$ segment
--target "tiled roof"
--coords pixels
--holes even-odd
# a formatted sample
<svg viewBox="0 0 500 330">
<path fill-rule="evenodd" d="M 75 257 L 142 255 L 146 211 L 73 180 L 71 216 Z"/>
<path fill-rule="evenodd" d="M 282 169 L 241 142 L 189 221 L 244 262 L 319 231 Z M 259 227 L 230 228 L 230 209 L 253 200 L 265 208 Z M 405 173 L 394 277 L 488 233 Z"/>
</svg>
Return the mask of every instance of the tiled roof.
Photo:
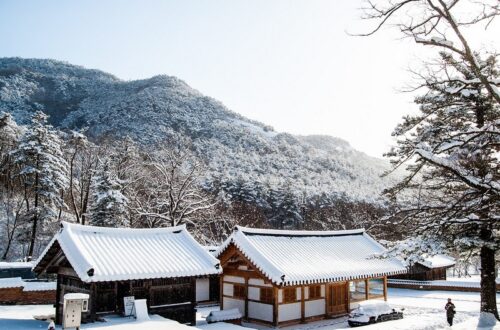
<svg viewBox="0 0 500 330">
<path fill-rule="evenodd" d="M 64 222 L 61 229 L 54 237 L 37 261 L 34 267 L 34 272 L 41 272 L 43 268 L 41 264 L 50 249 L 57 242 L 73 268 L 82 281 L 89 282 L 111 281 L 190 276 L 199 276 L 220 273 L 219 261 L 204 249 L 188 232 L 184 226 L 150 229 L 110 228 L 78 225 Z"/>
<path fill-rule="evenodd" d="M 24 281 L 19 277 L 15 277 L 13 278 L 4 278 L 0 279 L 0 289 L 11 288 L 15 288 L 24 287 Z"/>
<path fill-rule="evenodd" d="M 425 267 L 432 268 L 450 267 L 452 266 L 456 263 L 454 258 L 444 255 L 436 255 L 429 257 L 425 258 L 422 262 L 418 262 L 421 264 L 425 266 Z"/>
<path fill-rule="evenodd" d="M 292 285 L 339 281 L 398 274 L 406 272 L 406 267 L 398 260 L 394 258 L 389 259 L 373 258 L 385 249 L 363 230 L 329 231 L 289 231 L 254 229 L 242 227 L 237 227 L 234 232 L 219 249 L 215 255 L 220 256 L 232 243 L 270 280 L 275 284 Z"/>
</svg>

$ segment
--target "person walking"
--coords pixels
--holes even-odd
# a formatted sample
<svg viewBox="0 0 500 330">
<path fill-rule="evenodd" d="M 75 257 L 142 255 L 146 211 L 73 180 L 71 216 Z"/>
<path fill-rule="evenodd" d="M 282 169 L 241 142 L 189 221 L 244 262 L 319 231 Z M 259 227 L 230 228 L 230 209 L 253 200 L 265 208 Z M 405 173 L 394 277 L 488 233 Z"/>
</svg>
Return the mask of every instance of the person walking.
<svg viewBox="0 0 500 330">
<path fill-rule="evenodd" d="M 455 305 L 452 303 L 451 298 L 448 298 L 448 301 L 445 307 L 446 312 L 447 320 L 450 326 L 454 325 L 453 324 L 453 319 L 456 312 L 455 309 Z"/>
</svg>

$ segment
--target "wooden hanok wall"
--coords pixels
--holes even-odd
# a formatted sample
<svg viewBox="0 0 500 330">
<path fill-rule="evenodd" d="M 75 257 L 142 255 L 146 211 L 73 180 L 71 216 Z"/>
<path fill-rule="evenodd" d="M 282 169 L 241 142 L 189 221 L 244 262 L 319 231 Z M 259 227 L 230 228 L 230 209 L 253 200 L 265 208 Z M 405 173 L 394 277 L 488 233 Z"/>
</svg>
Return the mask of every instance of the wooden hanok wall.
<svg viewBox="0 0 500 330">
<path fill-rule="evenodd" d="M 349 312 L 351 304 L 362 300 L 378 298 L 386 299 L 387 287 L 386 276 L 376 279 L 382 286 L 380 295 L 370 295 L 368 289 L 370 279 L 364 279 L 356 281 L 349 281 L 292 286 L 281 286 L 271 283 L 234 245 L 230 245 L 219 258 L 223 269 L 220 286 L 221 309 L 238 308 L 246 320 L 259 323 L 270 324 L 277 326 L 298 323 L 303 323 L 314 320 L 344 315 Z M 354 296 L 357 301 L 350 301 L 350 285 L 364 286 L 365 290 L 359 297 Z"/>
<path fill-rule="evenodd" d="M 123 298 L 127 296 L 133 296 L 137 299 L 147 299 L 148 311 L 182 323 L 196 325 L 196 277 L 182 277 L 140 280 L 87 283 L 82 282 L 70 267 L 60 267 L 58 271 L 56 303 L 56 324 L 62 324 L 63 298 L 66 293 L 86 293 L 90 294 L 89 305 L 89 312 L 83 314 L 83 321 L 88 322 L 96 320 L 99 316 L 113 313 L 124 314 Z"/>
</svg>

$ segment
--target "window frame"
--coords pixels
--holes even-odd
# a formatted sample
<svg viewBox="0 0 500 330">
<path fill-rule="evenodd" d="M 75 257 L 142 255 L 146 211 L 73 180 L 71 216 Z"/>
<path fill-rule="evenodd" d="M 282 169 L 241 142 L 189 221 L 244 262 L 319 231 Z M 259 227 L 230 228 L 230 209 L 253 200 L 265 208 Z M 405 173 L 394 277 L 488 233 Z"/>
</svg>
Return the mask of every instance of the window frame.
<svg viewBox="0 0 500 330">
<path fill-rule="evenodd" d="M 271 287 L 260 287 L 259 297 L 259 301 L 263 303 L 272 304 L 274 303 L 274 295 L 273 288 Z"/>
<path fill-rule="evenodd" d="M 357 280 L 349 281 L 349 301 L 351 302 L 355 302 L 364 301 L 368 299 L 367 296 L 368 292 L 367 283 L 367 279 L 363 279 L 361 280 Z M 352 297 L 353 290 L 352 292 L 351 290 L 351 283 L 353 284 L 355 288 L 355 292 L 361 295 L 362 294 L 363 294 L 363 298 L 356 299 Z M 356 290 L 357 286 L 356 283 L 363 283 L 364 288 L 364 292 L 361 292 Z"/>
<path fill-rule="evenodd" d="M 321 285 L 309 285 L 308 288 L 308 300 L 317 300 L 322 298 L 321 289 Z M 313 293 L 315 294 L 312 294 Z"/>
<path fill-rule="evenodd" d="M 247 295 L 246 290 L 247 292 L 245 285 L 243 284 L 235 284 L 237 283 L 233 284 L 233 297 L 239 299 L 246 299 Z"/>
<path fill-rule="evenodd" d="M 284 304 L 297 302 L 297 288 L 295 287 L 288 287 L 283 288 L 283 298 L 282 300 Z"/>
</svg>

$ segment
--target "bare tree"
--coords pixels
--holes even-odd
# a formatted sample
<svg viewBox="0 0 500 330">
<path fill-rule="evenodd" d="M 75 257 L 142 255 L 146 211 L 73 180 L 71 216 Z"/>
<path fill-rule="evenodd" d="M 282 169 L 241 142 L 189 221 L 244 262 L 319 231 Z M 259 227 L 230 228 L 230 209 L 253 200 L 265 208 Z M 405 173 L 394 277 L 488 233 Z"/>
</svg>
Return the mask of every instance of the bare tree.
<svg viewBox="0 0 500 330">
<path fill-rule="evenodd" d="M 92 143 L 88 141 L 84 134 L 76 132 L 71 132 L 66 145 L 65 152 L 65 156 L 69 165 L 69 186 L 68 190 L 70 207 L 73 212 L 76 222 L 84 225 L 86 224 L 91 186 L 93 176 L 97 168 L 99 157 L 99 148 Z"/>
<path fill-rule="evenodd" d="M 487 29 L 493 24 L 496 17 L 500 15 L 500 2 L 496 0 L 484 0 L 480 1 L 462 0 L 383 0 L 377 1 L 368 0 L 364 12 L 364 19 L 376 21 L 376 27 L 366 33 L 356 35 L 361 36 L 369 36 L 374 34 L 386 25 L 395 25 L 405 37 L 411 38 L 418 44 L 440 48 L 458 56 L 464 60 L 471 69 L 474 75 L 481 83 L 495 101 L 500 104 L 500 93 L 497 88 L 499 82 L 489 80 L 487 76 L 481 71 L 480 64 L 477 58 L 478 51 L 473 50 L 464 32 L 469 26 L 481 26 Z"/>
<path fill-rule="evenodd" d="M 138 216 L 146 227 L 154 227 L 175 226 L 180 224 L 197 225 L 196 220 L 201 213 L 212 208 L 215 204 L 210 194 L 206 193 L 200 186 L 200 180 L 203 172 L 201 162 L 188 151 L 177 148 L 161 147 L 145 154 L 143 164 L 138 164 L 142 170 L 135 171 L 137 177 L 133 180 L 135 189 L 131 189 L 134 195 L 129 197 L 131 211 Z"/>
</svg>

